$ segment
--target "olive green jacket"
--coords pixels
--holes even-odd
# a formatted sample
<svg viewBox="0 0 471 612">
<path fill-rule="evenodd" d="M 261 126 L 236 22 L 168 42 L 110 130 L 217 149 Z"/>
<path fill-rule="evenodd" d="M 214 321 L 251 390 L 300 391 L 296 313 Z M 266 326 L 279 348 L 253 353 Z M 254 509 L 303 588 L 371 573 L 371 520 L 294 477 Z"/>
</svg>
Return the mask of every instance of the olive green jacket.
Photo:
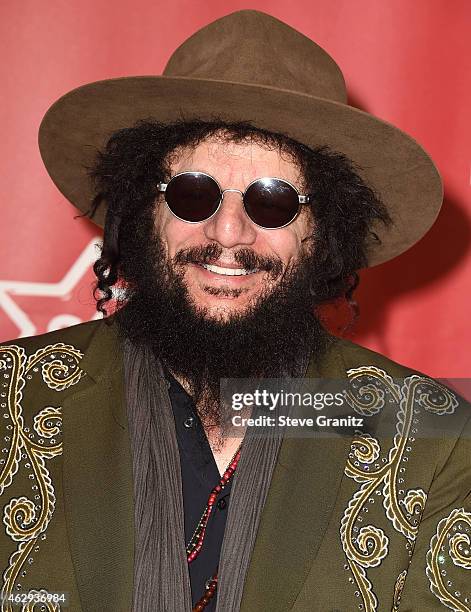
<svg viewBox="0 0 471 612">
<path fill-rule="evenodd" d="M 394 422 L 397 434 L 381 438 L 373 434 L 284 440 L 261 519 L 243 593 L 241 612 L 415 611 L 471 610 L 471 434 L 468 405 L 446 388 L 371 351 L 345 341 L 334 340 L 322 365 L 310 364 L 308 377 L 349 378 L 351 404 L 358 415 L 376 414 Z M 95 321 L 0 347 L 0 407 L 2 523 L 0 531 L 0 559 L 4 600 L 2 610 L 20 610 L 7 600 L 13 593 L 25 599 L 27 594 L 65 594 L 66 604 L 50 605 L 48 610 L 115 612 L 131 610 L 133 579 L 133 496 L 132 469 L 124 397 L 121 353 L 114 326 Z M 419 430 L 425 417 L 454 425 L 443 439 L 423 439 Z"/>
</svg>

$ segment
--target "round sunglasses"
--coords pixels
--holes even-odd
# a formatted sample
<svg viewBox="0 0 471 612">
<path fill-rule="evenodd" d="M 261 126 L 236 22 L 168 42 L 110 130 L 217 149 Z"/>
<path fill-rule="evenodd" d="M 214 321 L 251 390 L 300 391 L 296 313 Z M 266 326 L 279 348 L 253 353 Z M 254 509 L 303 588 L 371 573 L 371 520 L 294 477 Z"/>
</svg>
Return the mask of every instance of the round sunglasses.
<svg viewBox="0 0 471 612">
<path fill-rule="evenodd" d="M 209 175 L 202 172 L 182 172 L 172 177 L 168 183 L 161 183 L 157 186 L 159 191 L 164 193 L 165 200 L 171 212 L 179 219 L 189 223 L 198 223 L 206 220 L 215 215 L 219 208 L 226 192 L 236 192 L 241 194 L 245 211 L 249 218 L 258 226 L 265 229 L 277 229 L 287 226 L 295 220 L 299 213 L 301 204 L 308 204 L 311 200 L 309 195 L 301 195 L 293 185 L 286 180 L 272 177 L 265 177 L 254 180 L 249 184 L 244 192 L 237 189 L 227 189 L 223 190 L 215 179 Z"/>
</svg>

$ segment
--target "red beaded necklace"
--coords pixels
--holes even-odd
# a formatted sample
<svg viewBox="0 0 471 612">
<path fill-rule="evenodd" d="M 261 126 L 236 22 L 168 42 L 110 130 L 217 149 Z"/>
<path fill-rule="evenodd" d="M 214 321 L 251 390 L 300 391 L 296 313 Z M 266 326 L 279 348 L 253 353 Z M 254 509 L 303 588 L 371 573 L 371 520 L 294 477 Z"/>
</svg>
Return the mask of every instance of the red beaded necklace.
<svg viewBox="0 0 471 612">
<path fill-rule="evenodd" d="M 210 492 L 206 506 L 193 534 L 186 548 L 187 558 L 188 563 L 191 563 L 199 554 L 202 548 L 208 522 L 218 495 L 230 481 L 237 467 L 240 457 L 240 447 L 239 447 L 217 484 Z M 215 574 L 207 581 L 204 596 L 193 606 L 193 612 L 202 612 L 216 592 L 218 578 L 216 569 Z"/>
</svg>

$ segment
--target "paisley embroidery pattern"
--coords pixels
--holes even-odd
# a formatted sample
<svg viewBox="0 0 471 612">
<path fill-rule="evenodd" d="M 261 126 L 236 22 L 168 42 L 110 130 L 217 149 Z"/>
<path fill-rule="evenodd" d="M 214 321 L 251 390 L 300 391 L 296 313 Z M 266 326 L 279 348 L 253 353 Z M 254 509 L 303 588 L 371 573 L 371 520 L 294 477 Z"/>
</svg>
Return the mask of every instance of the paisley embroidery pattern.
<svg viewBox="0 0 471 612">
<path fill-rule="evenodd" d="M 408 457 L 415 439 L 422 409 L 439 415 L 453 413 L 458 403 L 456 395 L 432 379 L 415 375 L 406 378 L 402 385 L 397 384 L 385 371 L 373 366 L 365 366 L 348 371 L 350 387 L 346 394 L 346 400 L 354 411 L 364 416 L 374 416 L 387 406 L 396 416 L 396 431 L 391 448 L 382 450 L 378 441 L 368 434 L 356 434 L 352 440 L 351 449 L 344 473 L 361 485 L 350 500 L 341 521 L 340 532 L 341 542 L 362 602 L 363 609 L 369 612 L 377 609 L 377 599 L 365 570 L 379 565 L 389 552 L 389 539 L 384 530 L 377 526 L 365 523 L 369 505 L 382 496 L 386 516 L 394 529 L 404 536 L 410 557 L 427 496 L 422 488 L 406 488 L 404 483 Z"/>
<path fill-rule="evenodd" d="M 61 408 L 47 405 L 34 416 L 32 424 L 25 423 L 22 406 L 23 389 L 35 377 L 40 376 L 47 387 L 57 392 L 62 391 L 77 383 L 85 373 L 78 367 L 83 354 L 72 346 L 57 343 L 40 349 L 28 357 L 23 348 L 14 345 L 0 347 L 0 401 L 2 428 L 6 428 L 5 441 L 8 445 L 2 449 L 0 464 L 0 494 L 4 493 L 11 484 L 15 475 L 21 471 L 31 485 L 31 493 L 12 498 L 5 505 L 3 511 L 3 521 L 7 535 L 18 545 L 10 557 L 8 566 L 3 574 L 2 599 L 2 612 L 13 610 L 7 599 L 12 592 L 21 590 L 20 577 L 26 575 L 28 565 L 34 562 L 34 554 L 40 550 L 40 542 L 46 538 L 46 532 L 55 508 L 55 493 L 45 461 L 62 454 L 61 429 Z M 44 604 L 53 612 L 60 610 L 58 604 Z M 33 610 L 32 604 L 25 604 L 23 610 Z M 48 593 L 41 588 L 41 593 Z"/>
<path fill-rule="evenodd" d="M 429 550 L 426 557 L 427 562 L 426 573 L 429 579 L 431 592 L 448 608 L 460 612 L 471 612 L 471 590 L 469 586 L 471 579 L 471 575 L 465 575 L 462 585 L 468 584 L 468 592 L 463 592 L 461 587 L 457 585 L 455 577 L 451 574 L 450 569 L 456 567 L 471 571 L 471 513 L 460 508 L 455 509 L 438 523 L 436 534 L 432 537 Z"/>
<path fill-rule="evenodd" d="M 405 580 L 407 575 L 407 570 L 403 570 L 399 575 L 396 580 L 394 590 L 393 603 L 392 612 L 398 612 L 402 593 L 405 584 Z"/>
</svg>

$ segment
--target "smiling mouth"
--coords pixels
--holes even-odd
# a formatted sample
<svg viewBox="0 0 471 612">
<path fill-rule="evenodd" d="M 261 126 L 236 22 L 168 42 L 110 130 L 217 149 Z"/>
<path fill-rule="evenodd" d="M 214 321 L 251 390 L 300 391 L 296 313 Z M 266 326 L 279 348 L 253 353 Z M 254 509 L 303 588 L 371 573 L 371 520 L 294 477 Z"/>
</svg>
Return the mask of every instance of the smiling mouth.
<svg viewBox="0 0 471 612">
<path fill-rule="evenodd" d="M 207 270 L 220 275 L 229 276 L 239 276 L 252 274 L 258 272 L 257 268 L 249 270 L 240 268 L 226 268 L 211 264 L 201 264 L 203 268 Z"/>
</svg>

